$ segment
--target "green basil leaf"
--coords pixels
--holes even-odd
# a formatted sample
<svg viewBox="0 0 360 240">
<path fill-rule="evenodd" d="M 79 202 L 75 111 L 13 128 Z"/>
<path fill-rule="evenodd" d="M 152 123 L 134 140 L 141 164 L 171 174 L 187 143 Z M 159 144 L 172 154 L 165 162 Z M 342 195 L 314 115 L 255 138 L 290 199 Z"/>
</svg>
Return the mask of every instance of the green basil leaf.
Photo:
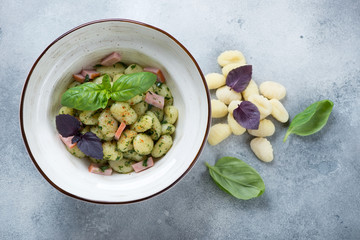
<svg viewBox="0 0 360 240">
<path fill-rule="evenodd" d="M 257 197 L 263 194 L 265 190 L 265 185 L 261 177 L 257 171 L 253 168 L 241 160 L 233 157 L 224 157 L 219 159 L 214 166 L 210 166 L 207 162 L 206 165 L 209 169 L 209 173 L 214 181 L 219 187 L 221 189 L 227 193 L 239 199 L 247 200 L 253 198 Z"/>
<path fill-rule="evenodd" d="M 105 89 L 109 91 L 110 91 L 111 87 L 110 79 L 108 75 L 106 74 L 105 74 L 102 79 L 102 83 L 101 84 L 103 89 Z"/>
<path fill-rule="evenodd" d="M 157 77 L 155 74 L 148 72 L 141 72 L 137 73 L 133 73 L 131 74 L 123 75 L 118 79 L 115 81 L 112 87 L 111 92 L 111 99 L 112 99 L 116 101 L 125 101 L 130 99 L 135 96 L 143 93 L 149 89 L 156 81 Z"/>
<path fill-rule="evenodd" d="M 102 84 L 97 84 L 89 82 L 69 89 L 62 95 L 61 104 L 65 106 L 79 110 L 96 110 L 100 108 L 105 108 L 107 104 L 109 97 L 109 91 L 105 89 Z"/>
<path fill-rule="evenodd" d="M 312 104 L 308 107 L 302 112 L 296 115 L 292 121 L 287 131 L 283 141 L 285 142 L 287 138 L 290 134 L 294 134 L 302 136 L 305 136 L 313 134 L 321 130 L 326 124 L 328 120 L 329 116 L 332 111 L 334 105 L 332 101 L 328 100 L 322 100 Z"/>
</svg>

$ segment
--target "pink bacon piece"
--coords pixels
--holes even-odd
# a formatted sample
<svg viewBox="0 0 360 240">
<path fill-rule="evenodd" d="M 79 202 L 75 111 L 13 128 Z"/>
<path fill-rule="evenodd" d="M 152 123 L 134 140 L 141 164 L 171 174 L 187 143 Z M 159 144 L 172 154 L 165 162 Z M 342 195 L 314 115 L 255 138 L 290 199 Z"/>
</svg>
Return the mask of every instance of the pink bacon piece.
<svg viewBox="0 0 360 240">
<path fill-rule="evenodd" d="M 81 74 L 73 74 L 73 78 L 77 81 L 81 83 L 83 83 L 85 79 L 85 78 L 86 77 Z"/>
<path fill-rule="evenodd" d="M 112 53 L 106 57 L 102 59 L 100 64 L 104 66 L 110 66 L 120 61 L 121 59 L 121 55 L 119 53 L 115 52 Z"/>
<path fill-rule="evenodd" d="M 77 145 L 76 141 L 75 143 L 73 143 L 71 142 L 74 136 L 67 137 L 63 137 L 60 133 L 59 136 L 62 141 L 67 147 L 71 149 Z"/>
<path fill-rule="evenodd" d="M 150 72 L 156 74 L 157 76 L 157 81 L 163 83 L 165 83 L 166 80 L 162 72 L 159 68 L 151 67 L 145 67 L 143 70 L 146 72 Z"/>
<path fill-rule="evenodd" d="M 145 102 L 161 109 L 163 109 L 164 105 L 164 97 L 156 94 L 150 91 L 148 91 L 145 97 Z"/>
<path fill-rule="evenodd" d="M 132 169 L 133 168 L 136 173 L 137 171 L 137 173 L 142 171 L 153 166 L 154 164 L 153 158 L 151 157 L 148 158 L 148 159 L 137 163 L 132 165 Z"/>
<path fill-rule="evenodd" d="M 87 74 L 89 77 L 89 79 L 93 79 L 99 76 L 100 76 L 100 72 L 95 71 L 90 69 L 84 69 L 81 71 L 81 75 L 85 77 L 86 77 Z"/>
<path fill-rule="evenodd" d="M 104 175 L 108 176 L 112 174 L 112 168 L 108 168 L 103 171 L 100 169 L 100 165 L 99 164 L 91 163 L 88 168 L 89 172 L 92 173 L 98 174 L 100 175 Z"/>
</svg>

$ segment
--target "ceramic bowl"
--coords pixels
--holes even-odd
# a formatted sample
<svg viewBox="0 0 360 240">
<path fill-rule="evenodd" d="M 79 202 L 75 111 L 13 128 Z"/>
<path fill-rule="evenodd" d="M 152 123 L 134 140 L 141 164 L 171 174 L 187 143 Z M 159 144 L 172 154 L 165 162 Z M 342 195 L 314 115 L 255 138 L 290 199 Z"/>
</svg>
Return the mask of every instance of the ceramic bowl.
<svg viewBox="0 0 360 240">
<path fill-rule="evenodd" d="M 98 203 L 129 203 L 144 200 L 163 192 L 171 187 L 187 173 L 195 163 L 201 152 L 207 139 L 211 118 L 209 92 L 203 75 L 196 61 L 185 47 L 171 35 L 162 30 L 144 23 L 122 19 L 106 19 L 83 24 L 63 34 L 47 47 L 34 64 L 25 82 L 21 99 L 20 112 L 20 119 L 23 138 L 30 157 L 39 171 L 50 184 L 63 193 L 82 200 Z M 114 173 L 110 176 L 105 176 L 89 173 L 88 169 L 89 161 L 85 159 L 80 159 L 71 155 L 60 140 L 55 125 L 55 117 L 59 112 L 61 96 L 71 81 L 72 74 L 79 72 L 83 67 L 95 65 L 105 56 L 114 51 L 120 52 L 124 62 L 157 67 L 162 69 L 174 97 L 174 105 L 179 109 L 179 116 L 174 137 L 173 145 L 169 152 L 152 167 L 140 173 L 120 174 Z"/>
</svg>

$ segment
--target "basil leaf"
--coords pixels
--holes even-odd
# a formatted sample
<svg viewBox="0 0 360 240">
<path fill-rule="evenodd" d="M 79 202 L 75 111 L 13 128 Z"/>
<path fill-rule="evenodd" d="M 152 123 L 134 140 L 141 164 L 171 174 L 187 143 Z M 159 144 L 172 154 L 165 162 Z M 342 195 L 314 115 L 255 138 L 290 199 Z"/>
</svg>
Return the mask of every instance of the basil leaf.
<svg viewBox="0 0 360 240">
<path fill-rule="evenodd" d="M 157 77 L 155 74 L 148 72 L 140 72 L 138 73 L 133 73 L 131 74 L 123 75 L 118 79 L 115 81 L 112 87 L 111 92 L 111 99 L 115 100 L 116 101 L 125 101 L 139 94 L 141 94 L 148 90 L 156 81 Z"/>
<path fill-rule="evenodd" d="M 103 159 L 103 150 L 101 141 L 94 133 L 90 132 L 86 132 L 77 143 L 78 148 L 86 155 L 90 157 L 92 157 L 96 159 Z"/>
<path fill-rule="evenodd" d="M 230 87 L 232 89 L 237 92 L 241 92 L 245 90 L 249 83 L 251 79 L 252 75 L 252 65 L 244 65 L 246 66 L 241 66 L 230 71 L 226 79 L 226 85 Z"/>
<path fill-rule="evenodd" d="M 96 110 L 100 108 L 105 108 L 107 104 L 109 97 L 109 92 L 105 89 L 103 84 L 97 84 L 90 82 L 74 87 L 69 89 L 62 95 L 61 104 L 68 107 L 73 108 L 84 111 L 85 110 Z M 106 87 L 106 82 L 105 85 Z"/>
<path fill-rule="evenodd" d="M 68 137 L 73 136 L 80 130 L 81 126 L 81 124 L 79 120 L 72 116 L 67 114 L 61 114 L 56 116 L 56 127 L 58 131 L 62 137 Z"/>
<path fill-rule="evenodd" d="M 233 116 L 236 121 L 243 127 L 247 129 L 258 129 L 259 127 L 260 117 L 260 113 L 258 109 L 254 104 L 249 101 L 242 101 L 238 106 L 233 112 Z"/>
<path fill-rule="evenodd" d="M 102 83 L 101 84 L 102 88 L 107 90 L 110 91 L 111 87 L 110 79 L 108 75 L 106 74 L 105 74 L 102 79 Z"/>
<path fill-rule="evenodd" d="M 239 199 L 247 200 L 253 198 L 257 197 L 263 194 L 265 190 L 265 185 L 261 177 L 257 171 L 253 168 L 241 160 L 233 157 L 224 157 L 219 159 L 214 166 L 210 166 L 207 162 L 206 165 L 209 169 L 209 173 L 214 181 L 219 187 L 221 189 L 227 193 Z"/>
<path fill-rule="evenodd" d="M 312 104 L 308 107 L 302 112 L 296 115 L 292 121 L 287 131 L 283 141 L 285 142 L 287 138 L 290 134 L 294 134 L 302 136 L 305 136 L 313 134 L 321 130 L 326 124 L 328 120 L 329 116 L 332 111 L 334 105 L 332 101 L 328 100 L 322 100 Z"/>
</svg>

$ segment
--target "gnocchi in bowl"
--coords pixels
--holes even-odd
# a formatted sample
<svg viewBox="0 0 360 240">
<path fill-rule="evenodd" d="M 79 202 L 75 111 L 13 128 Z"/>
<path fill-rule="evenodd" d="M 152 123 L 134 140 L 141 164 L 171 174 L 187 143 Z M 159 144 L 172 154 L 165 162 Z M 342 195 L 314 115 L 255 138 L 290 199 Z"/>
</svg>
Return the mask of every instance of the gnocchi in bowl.
<svg viewBox="0 0 360 240">
<path fill-rule="evenodd" d="M 39 171 L 50 184 L 63 193 L 76 198 L 90 202 L 119 204 L 136 202 L 150 198 L 168 189 L 181 179 L 194 165 L 202 150 L 207 139 L 211 120 L 210 99 L 204 76 L 195 60 L 182 44 L 167 33 L 155 27 L 143 23 L 121 19 L 108 19 L 91 22 L 77 27 L 62 35 L 47 47 L 34 64 L 25 82 L 21 99 L 20 112 L 21 129 L 25 145 L 33 162 Z M 150 154 L 159 159 L 152 167 L 139 173 L 115 174 L 108 176 L 88 172 L 89 160 L 85 158 L 80 159 L 67 150 L 59 139 L 54 120 L 58 114 L 62 95 L 73 81 L 72 75 L 80 69 L 95 65 L 100 59 L 113 52 L 120 52 L 125 63 L 135 63 L 139 66 L 150 66 L 161 69 L 174 100 L 172 105 L 164 107 L 162 118 L 167 117 L 167 122 L 161 125 L 161 131 L 165 133 L 155 142 Z M 155 109 L 137 118 L 133 124 L 128 123 L 135 120 L 130 118 L 122 120 L 140 131 L 146 129 L 149 119 L 160 118 L 162 113 Z M 92 128 L 95 121 L 109 121 L 103 112 L 82 111 L 78 117 L 89 126 L 88 131 L 96 133 L 96 129 Z M 133 149 L 129 149 L 125 142 L 129 139 L 122 139 L 122 144 L 115 146 L 122 149 L 123 158 L 142 160 L 139 156 L 149 152 L 149 149 L 137 147 L 141 154 Z M 110 160 L 119 157 L 113 152 L 114 142 L 110 141 L 102 146 Z M 133 148 L 137 144 L 142 144 L 142 140 L 152 136 L 138 131 L 133 140 Z M 169 144 L 169 135 L 172 139 L 172 145 L 164 156 L 155 144 Z M 105 110 L 113 113 L 112 117 L 124 106 L 114 103 Z M 144 106 L 137 105 L 135 98 L 129 104 L 134 112 L 144 111 Z M 61 109 L 60 113 L 71 115 L 71 109 Z M 179 116 L 178 120 L 173 118 L 176 107 Z M 134 129 L 125 128 L 129 136 Z M 107 160 L 113 164 L 116 169 L 116 161 Z"/>
</svg>

